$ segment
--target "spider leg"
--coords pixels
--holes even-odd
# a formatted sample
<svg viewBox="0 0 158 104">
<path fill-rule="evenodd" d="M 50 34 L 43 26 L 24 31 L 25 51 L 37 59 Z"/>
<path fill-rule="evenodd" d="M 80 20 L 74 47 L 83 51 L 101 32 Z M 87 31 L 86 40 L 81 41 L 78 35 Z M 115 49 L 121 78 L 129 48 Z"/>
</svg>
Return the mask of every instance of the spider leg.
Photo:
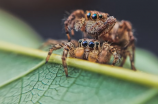
<svg viewBox="0 0 158 104">
<path fill-rule="evenodd" d="M 135 61 L 135 45 L 133 41 L 132 46 L 132 60 Z"/>
<path fill-rule="evenodd" d="M 107 34 L 113 27 L 115 25 L 116 22 L 116 19 L 113 16 L 109 17 L 106 22 L 104 22 L 104 24 L 98 28 L 96 31 L 97 34 L 101 34 L 100 36 L 104 34 Z M 103 34 L 101 34 L 103 32 Z M 104 31 L 104 32 L 103 31 Z"/>
<path fill-rule="evenodd" d="M 131 64 L 131 69 L 136 71 L 136 70 L 134 63 L 134 59 L 133 61 L 134 57 L 133 59 L 133 54 L 130 53 L 130 51 L 124 50 L 125 52 L 121 55 L 123 55 L 123 60 L 121 64 L 120 63 L 121 68 L 124 64 L 128 54 L 128 56 L 129 56 Z"/>
<path fill-rule="evenodd" d="M 63 47 L 64 43 L 60 43 L 62 44 L 57 44 L 55 45 L 50 49 L 46 58 L 46 63 L 47 63 L 53 51 L 54 50 L 55 50 L 59 49 Z"/>
<path fill-rule="evenodd" d="M 114 59 L 112 65 L 115 65 L 118 61 L 120 58 L 120 56 L 118 55 L 114 55 Z"/>
<path fill-rule="evenodd" d="M 131 54 L 129 51 L 129 55 L 131 64 L 131 68 L 134 70 L 136 70 L 134 63 L 135 53 L 135 39 L 132 31 L 132 27 L 130 23 L 131 22 L 126 21 L 126 25 L 128 30 L 128 34 L 130 38 Z"/>
<path fill-rule="evenodd" d="M 123 66 L 126 60 L 127 56 L 125 55 L 123 55 L 123 59 L 120 65 L 120 67 L 124 67 Z"/>
<path fill-rule="evenodd" d="M 134 63 L 133 56 L 130 52 L 129 54 L 131 65 L 132 70 L 135 70 L 136 72 L 136 69 Z"/>
<path fill-rule="evenodd" d="M 48 39 L 47 41 L 42 44 L 39 48 L 39 49 L 43 49 L 43 48 L 53 44 L 59 44 L 60 42 L 60 40 Z M 66 40 L 65 41 L 66 43 Z"/>
<path fill-rule="evenodd" d="M 44 49 L 42 48 L 46 47 L 50 45 L 53 45 L 62 43 L 66 43 L 68 41 L 66 40 L 57 40 L 53 39 L 49 39 L 41 45 L 38 49 Z M 78 41 L 73 39 L 71 42 L 77 47 L 78 45 Z"/>
<path fill-rule="evenodd" d="M 73 31 L 74 27 L 75 21 L 72 21 L 70 28 L 71 26 L 71 35 L 74 36 L 74 29 Z"/>
<path fill-rule="evenodd" d="M 71 41 L 70 33 L 69 32 L 69 28 L 71 30 L 71 34 L 74 35 L 74 31 L 73 31 L 75 20 L 80 18 L 80 19 L 85 16 L 84 13 L 84 11 L 82 10 L 77 10 L 73 12 L 72 12 L 68 18 L 64 23 L 65 27 L 65 31 L 69 42 Z"/>
<path fill-rule="evenodd" d="M 66 59 L 70 50 L 73 50 L 73 44 L 70 42 L 68 42 L 64 47 L 63 53 L 62 56 L 62 65 L 63 65 L 66 76 L 67 77 L 68 77 L 68 73 L 67 66 Z"/>
<path fill-rule="evenodd" d="M 63 65 L 66 76 L 67 78 L 68 76 L 68 72 L 67 67 L 66 60 L 68 53 L 69 50 L 68 49 L 64 49 L 62 57 L 62 65 Z"/>
<path fill-rule="evenodd" d="M 111 51 L 114 57 L 114 59 L 112 65 L 115 65 L 120 58 L 119 51 L 118 53 L 115 47 L 114 47 L 110 49 L 112 50 Z"/>
</svg>

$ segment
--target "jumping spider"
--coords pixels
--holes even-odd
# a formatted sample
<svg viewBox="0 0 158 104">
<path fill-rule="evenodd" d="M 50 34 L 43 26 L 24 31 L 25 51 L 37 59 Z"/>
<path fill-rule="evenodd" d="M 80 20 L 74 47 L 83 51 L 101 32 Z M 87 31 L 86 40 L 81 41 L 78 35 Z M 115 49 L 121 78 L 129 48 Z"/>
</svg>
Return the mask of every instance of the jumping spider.
<svg viewBox="0 0 158 104">
<path fill-rule="evenodd" d="M 64 69 L 66 76 L 68 76 L 68 74 L 66 60 L 68 53 L 70 57 L 82 59 L 94 62 L 105 64 L 109 63 L 110 59 L 113 54 L 114 58 L 112 65 L 114 65 L 122 58 L 124 59 L 120 65 L 121 66 L 123 66 L 128 55 L 130 58 L 131 64 L 131 68 L 136 71 L 134 64 L 134 53 L 135 49 L 134 40 L 135 40 L 133 35 L 132 28 L 131 24 L 127 21 L 123 21 L 119 22 L 112 16 L 110 16 L 106 13 L 101 12 L 97 11 L 86 11 L 86 13 L 83 12 L 83 10 L 77 10 L 72 13 L 64 23 L 65 25 L 65 29 L 68 39 L 69 42 L 62 42 L 58 44 L 55 44 L 50 50 L 46 59 L 46 62 L 48 62 L 49 58 L 53 51 L 54 50 L 59 49 L 63 47 L 64 48 L 62 57 L 62 61 Z M 69 34 L 69 30 L 71 31 L 71 35 L 74 35 L 74 28 L 76 31 L 80 30 L 84 33 L 84 37 L 90 36 L 94 38 L 95 39 L 80 39 L 77 44 L 77 42 L 73 40 L 73 42 L 71 39 Z M 49 45 L 52 42 L 48 42 Z M 58 43 L 57 40 L 56 43 Z"/>
<path fill-rule="evenodd" d="M 116 20 L 113 16 L 109 16 L 109 15 L 110 14 L 97 11 L 86 11 L 86 15 L 83 10 L 77 10 L 73 12 L 72 12 L 65 22 L 64 21 L 65 27 L 65 31 L 67 35 L 68 39 L 69 42 L 71 39 L 69 34 L 69 30 L 71 30 L 71 35 L 74 35 L 74 28 L 76 31 L 81 30 L 84 34 L 84 38 L 87 38 L 85 37 L 90 36 L 94 38 L 95 39 L 99 39 L 99 41 L 108 41 L 114 43 L 121 46 L 121 47 L 126 48 L 129 44 L 135 40 L 134 36 L 133 35 L 132 27 L 130 22 L 122 20 L 121 22 L 117 21 Z"/>
<path fill-rule="evenodd" d="M 71 30 L 71 35 L 74 35 L 74 28 L 76 31 L 80 30 L 83 32 L 84 36 L 85 37 L 90 36 L 94 38 L 95 39 L 97 39 L 102 42 L 107 41 L 113 44 L 114 45 L 119 45 L 122 50 L 124 49 L 124 51 L 128 51 L 131 50 L 132 52 L 132 53 L 130 52 L 131 55 L 130 55 L 132 63 L 133 63 L 132 69 L 135 70 L 137 69 L 134 66 L 134 62 L 135 44 L 135 38 L 133 35 L 132 26 L 130 22 L 122 20 L 123 21 L 116 21 L 116 19 L 112 16 L 110 16 L 106 13 L 101 12 L 97 11 L 86 11 L 86 13 L 85 14 L 83 10 L 77 10 L 73 12 L 72 12 L 68 18 L 64 23 L 65 25 L 65 29 L 68 39 L 69 42 L 71 39 L 69 35 L 69 30 Z M 128 47 L 128 50 L 127 49 Z"/>
<path fill-rule="evenodd" d="M 114 59 L 112 65 L 115 65 L 117 61 L 121 58 L 120 55 L 121 52 L 118 51 L 122 51 L 113 46 L 110 46 L 110 44 L 106 42 L 105 41 L 102 45 L 98 40 L 92 39 L 80 39 L 78 42 L 78 47 L 75 47 L 73 43 L 71 42 L 65 42 L 57 44 L 56 44 L 53 46 L 52 47 L 48 53 L 48 55 L 46 59 L 46 61 L 47 63 L 53 51 L 59 49 L 63 47 L 64 48 L 62 56 L 62 62 L 66 76 L 68 76 L 68 72 L 67 68 L 66 59 L 69 53 L 69 56 L 73 58 L 77 58 L 87 60 L 92 62 L 96 62 L 105 64 L 109 63 L 111 56 L 112 54 L 114 57 Z"/>
</svg>

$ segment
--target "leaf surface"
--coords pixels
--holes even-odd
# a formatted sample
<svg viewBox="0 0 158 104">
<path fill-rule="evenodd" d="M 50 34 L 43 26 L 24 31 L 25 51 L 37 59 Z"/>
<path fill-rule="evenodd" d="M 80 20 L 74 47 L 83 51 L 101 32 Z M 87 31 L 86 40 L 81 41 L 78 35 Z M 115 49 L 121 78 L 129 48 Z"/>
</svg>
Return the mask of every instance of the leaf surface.
<svg viewBox="0 0 158 104">
<path fill-rule="evenodd" d="M 22 46 L 35 48 L 39 47 L 39 44 L 41 44 L 42 40 L 33 29 L 28 26 L 28 25 L 18 18 L 0 9 L 0 41 L 4 41 L 15 44 L 18 44 Z M 0 86 L 12 80 L 25 73 L 35 66 L 39 63 L 42 61 L 40 59 L 36 59 L 32 57 L 22 56 L 17 55 L 16 53 L 8 54 L 4 54 L 5 52 L 4 50 L 1 55 L 0 53 L 1 60 L 0 63 Z M 12 48 L 10 47 L 9 47 L 7 48 Z M 31 62 L 34 61 L 34 63 Z M 0 45 L 2 45 L 1 43 Z M 20 57 L 17 57 L 18 56 Z"/>
</svg>

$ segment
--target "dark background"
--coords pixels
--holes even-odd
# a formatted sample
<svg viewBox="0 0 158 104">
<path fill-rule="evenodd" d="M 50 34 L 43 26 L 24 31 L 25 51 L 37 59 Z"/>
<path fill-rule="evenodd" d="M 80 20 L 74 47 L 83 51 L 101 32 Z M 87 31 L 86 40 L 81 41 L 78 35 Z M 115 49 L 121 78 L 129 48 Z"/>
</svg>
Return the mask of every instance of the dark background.
<svg viewBox="0 0 158 104">
<path fill-rule="evenodd" d="M 77 9 L 90 10 L 96 10 L 106 12 L 120 20 L 125 19 L 123 20 L 128 20 L 132 23 L 134 30 L 134 34 L 137 39 L 136 47 L 140 47 L 149 50 L 156 54 L 158 56 L 158 24 L 158 1 L 154 0 L 0 0 L 0 8 L 4 9 L 19 17 L 26 22 L 33 28 L 45 39 L 51 38 L 56 39 L 66 39 L 66 36 L 64 32 L 63 22 L 62 20 L 66 15 L 66 11 L 70 12 Z M 81 38 L 81 35 L 75 35 L 76 40 L 77 39 Z"/>
</svg>

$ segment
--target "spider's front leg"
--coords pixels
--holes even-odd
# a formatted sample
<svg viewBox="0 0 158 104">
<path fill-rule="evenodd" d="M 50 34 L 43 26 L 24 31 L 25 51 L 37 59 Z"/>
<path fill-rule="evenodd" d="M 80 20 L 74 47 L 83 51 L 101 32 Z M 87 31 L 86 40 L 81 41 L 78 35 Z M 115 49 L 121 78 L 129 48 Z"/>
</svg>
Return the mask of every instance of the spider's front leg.
<svg viewBox="0 0 158 104">
<path fill-rule="evenodd" d="M 71 42 L 67 42 L 69 43 L 65 44 L 62 56 L 62 62 L 66 76 L 67 77 L 68 77 L 68 73 L 66 60 L 68 53 L 70 53 L 70 57 L 73 57 L 74 53 L 73 55 L 74 51 L 74 46 Z"/>
<path fill-rule="evenodd" d="M 72 12 L 68 18 L 64 23 L 65 27 L 65 31 L 69 42 L 71 41 L 71 38 L 69 34 L 70 34 L 69 32 L 69 28 L 71 31 L 71 35 L 74 35 L 74 30 L 73 32 L 75 21 L 78 19 L 80 19 L 85 17 L 84 11 L 82 10 L 77 10 L 73 12 Z"/>
<path fill-rule="evenodd" d="M 42 44 L 39 48 L 39 49 L 43 49 L 45 47 L 50 46 L 48 45 L 53 45 L 62 43 L 66 43 L 67 42 L 66 38 L 65 40 L 58 40 L 52 39 L 48 39 L 47 41 Z M 78 41 L 73 39 L 71 41 L 75 46 L 76 48 L 78 45 Z"/>
<path fill-rule="evenodd" d="M 96 31 L 96 35 L 97 33 L 100 38 L 102 35 L 109 33 L 107 32 L 110 32 L 111 28 L 112 29 L 116 22 L 116 19 L 112 16 L 108 17 L 109 18 L 105 21 L 107 22 L 103 22 L 105 23 L 99 27 Z M 97 23 L 96 22 L 96 24 L 97 24 Z"/>
<path fill-rule="evenodd" d="M 57 40 L 53 39 L 49 39 L 43 43 L 39 48 L 39 49 L 43 49 L 43 48 L 48 46 L 51 45 L 60 44 L 60 43 L 65 41 L 66 43 L 66 40 Z"/>
<path fill-rule="evenodd" d="M 46 59 L 46 63 L 47 63 L 54 49 L 55 50 L 59 49 L 63 47 L 64 47 L 63 53 L 62 56 L 62 62 L 66 76 L 68 76 L 68 72 L 67 68 L 66 59 L 69 52 L 70 52 L 70 56 L 73 57 L 74 46 L 73 43 L 69 42 L 67 43 L 63 43 L 54 45 L 49 51 Z"/>
<path fill-rule="evenodd" d="M 52 49 L 51 47 L 46 58 L 46 64 L 48 62 L 51 55 L 54 49 L 55 50 L 62 48 L 64 45 L 64 43 L 60 43 L 62 44 L 57 44 L 52 46 Z"/>
</svg>

